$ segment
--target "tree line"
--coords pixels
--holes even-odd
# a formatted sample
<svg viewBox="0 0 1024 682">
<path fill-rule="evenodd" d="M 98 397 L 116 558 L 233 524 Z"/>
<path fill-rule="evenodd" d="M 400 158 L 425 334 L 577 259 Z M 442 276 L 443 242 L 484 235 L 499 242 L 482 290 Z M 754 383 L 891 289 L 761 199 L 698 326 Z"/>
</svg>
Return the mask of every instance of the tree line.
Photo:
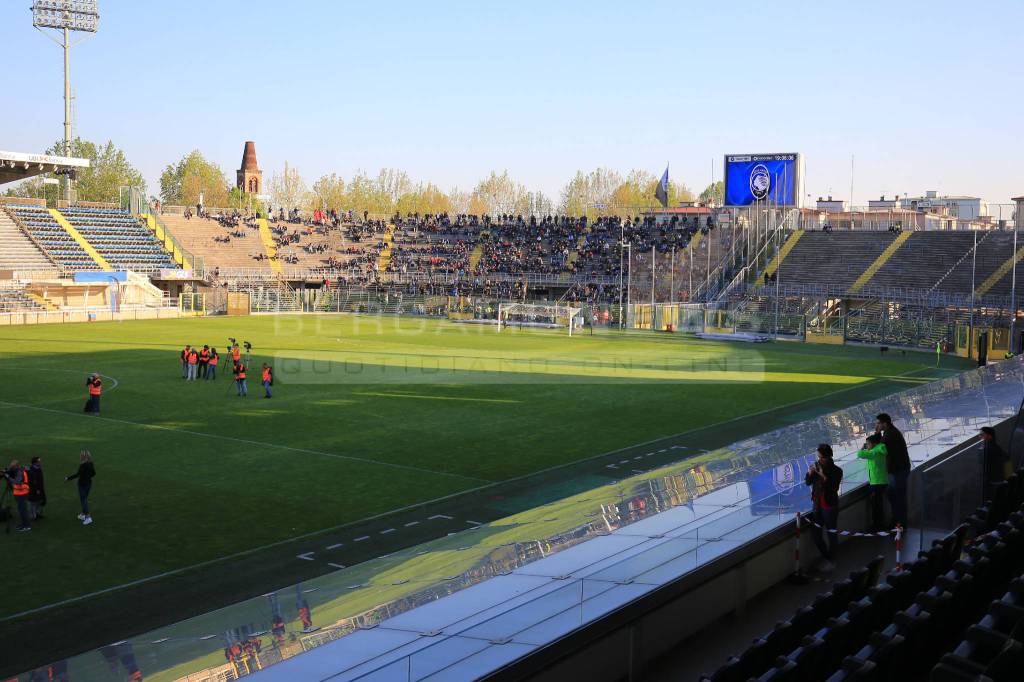
<svg viewBox="0 0 1024 682">
<path fill-rule="evenodd" d="M 556 200 L 541 191 L 533 191 L 511 177 L 507 171 L 492 171 L 471 189 L 454 188 L 445 191 L 432 182 L 414 180 L 405 171 L 385 167 L 373 175 L 360 170 L 347 179 L 335 173 L 325 174 L 308 183 L 299 170 L 286 162 L 283 171 L 272 173 L 263 195 L 270 207 L 308 211 L 319 209 L 350 210 L 380 215 L 399 213 L 442 214 L 587 215 L 592 218 L 607 215 L 627 216 L 659 205 L 654 196 L 659 178 L 647 170 L 633 169 L 624 174 L 610 168 L 598 168 L 588 172 L 578 171 L 564 186 Z M 199 150 L 193 150 L 176 162 L 166 166 L 159 179 L 159 199 L 166 205 L 197 205 L 200 201 L 208 207 L 268 210 L 260 198 L 247 194 L 232 184 L 221 168 L 204 157 Z M 132 186 L 145 191 L 143 178 L 111 140 L 102 145 L 78 139 L 72 142 L 71 155 L 90 159 L 90 168 L 78 174 L 78 199 L 84 201 L 117 202 L 121 186 Z M 682 182 L 670 181 L 668 199 L 670 206 L 695 199 L 703 203 L 722 203 L 722 182 L 711 184 L 697 197 Z M 6 192 L 10 196 L 42 196 L 55 203 L 59 189 L 37 177 L 23 182 Z M 63 154 L 63 141 L 46 150 L 48 154 Z"/>
</svg>

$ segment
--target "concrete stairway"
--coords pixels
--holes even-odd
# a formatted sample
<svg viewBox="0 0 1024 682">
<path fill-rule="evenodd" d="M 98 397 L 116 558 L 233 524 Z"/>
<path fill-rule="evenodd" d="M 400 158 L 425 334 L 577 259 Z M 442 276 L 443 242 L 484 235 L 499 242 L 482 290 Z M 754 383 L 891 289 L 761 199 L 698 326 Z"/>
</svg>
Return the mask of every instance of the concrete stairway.
<svg viewBox="0 0 1024 682">
<path fill-rule="evenodd" d="M 54 264 L 41 249 L 32 241 L 4 211 L 0 208 L 0 270 L 41 271 L 52 271 L 56 274 L 56 268 Z"/>
</svg>

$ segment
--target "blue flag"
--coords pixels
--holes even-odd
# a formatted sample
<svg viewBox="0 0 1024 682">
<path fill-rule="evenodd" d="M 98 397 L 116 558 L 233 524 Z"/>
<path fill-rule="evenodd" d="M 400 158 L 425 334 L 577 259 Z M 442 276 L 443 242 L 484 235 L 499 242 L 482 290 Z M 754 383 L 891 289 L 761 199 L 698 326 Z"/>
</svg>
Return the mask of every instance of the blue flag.
<svg viewBox="0 0 1024 682">
<path fill-rule="evenodd" d="M 656 199 L 660 202 L 663 208 L 668 208 L 669 172 L 668 165 L 666 168 L 656 188 L 655 195 Z"/>
</svg>

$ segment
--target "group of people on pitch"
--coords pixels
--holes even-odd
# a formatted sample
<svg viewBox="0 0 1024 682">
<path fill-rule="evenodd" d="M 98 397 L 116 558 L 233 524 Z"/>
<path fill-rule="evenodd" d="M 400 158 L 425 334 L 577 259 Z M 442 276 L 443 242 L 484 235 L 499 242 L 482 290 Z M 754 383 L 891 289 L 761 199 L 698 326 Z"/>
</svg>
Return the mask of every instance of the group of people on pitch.
<svg viewBox="0 0 1024 682">
<path fill-rule="evenodd" d="M 200 377 L 204 380 L 216 381 L 216 371 L 219 361 L 219 355 L 217 349 L 205 344 L 200 351 L 197 346 L 186 344 L 180 354 L 180 358 L 182 370 L 182 378 L 187 381 L 194 381 Z M 247 397 L 247 385 L 248 369 L 242 357 L 241 351 L 238 345 L 234 344 L 230 349 L 233 376 L 236 383 L 238 397 Z M 261 376 L 261 382 L 265 392 L 264 398 L 272 398 L 271 387 L 273 383 L 273 368 L 267 364 L 263 362 Z"/>
<path fill-rule="evenodd" d="M 19 517 L 18 532 L 32 531 L 32 523 L 44 519 L 43 511 L 47 503 L 42 461 L 39 456 L 33 456 L 28 467 L 24 467 L 17 459 L 12 460 L 6 469 L 0 470 L 0 480 L 13 497 Z M 81 509 L 78 519 L 85 526 L 93 523 L 89 505 L 89 497 L 96 472 L 91 453 L 84 449 L 80 453 L 80 462 L 76 473 L 66 476 L 65 481 L 77 480 L 77 484 Z M 0 506 L 0 511 L 6 515 L 7 508 Z"/>
<path fill-rule="evenodd" d="M 908 479 L 912 468 L 906 441 L 901 431 L 893 424 L 890 414 L 882 413 L 876 416 L 875 431 L 867 436 L 856 457 L 867 461 L 868 496 L 871 513 L 871 532 L 878 532 L 907 527 L 908 517 Z M 831 570 L 838 544 L 839 490 L 843 475 L 842 469 L 834 463 L 832 447 L 824 443 L 817 446 L 816 460 L 805 475 L 805 484 L 811 487 L 812 505 L 812 538 L 822 557 L 819 567 L 825 571 Z M 987 486 L 1005 479 L 1009 458 L 996 442 L 994 429 L 984 426 L 981 430 L 984 477 Z M 891 514 L 887 521 L 885 504 L 887 498 Z"/>
</svg>

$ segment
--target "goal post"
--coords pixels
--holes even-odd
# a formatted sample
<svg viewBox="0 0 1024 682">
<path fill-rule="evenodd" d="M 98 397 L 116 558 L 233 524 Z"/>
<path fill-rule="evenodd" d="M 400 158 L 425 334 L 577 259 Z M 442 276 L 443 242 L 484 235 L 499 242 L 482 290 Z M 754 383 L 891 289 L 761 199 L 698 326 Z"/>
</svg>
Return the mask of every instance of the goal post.
<svg viewBox="0 0 1024 682">
<path fill-rule="evenodd" d="M 500 332 L 505 327 L 510 326 L 524 328 L 545 328 L 549 329 L 568 328 L 570 337 L 580 322 L 579 318 L 582 308 L 568 306 L 518 303 L 502 303 L 498 305 L 497 322 L 497 331 Z"/>
</svg>

